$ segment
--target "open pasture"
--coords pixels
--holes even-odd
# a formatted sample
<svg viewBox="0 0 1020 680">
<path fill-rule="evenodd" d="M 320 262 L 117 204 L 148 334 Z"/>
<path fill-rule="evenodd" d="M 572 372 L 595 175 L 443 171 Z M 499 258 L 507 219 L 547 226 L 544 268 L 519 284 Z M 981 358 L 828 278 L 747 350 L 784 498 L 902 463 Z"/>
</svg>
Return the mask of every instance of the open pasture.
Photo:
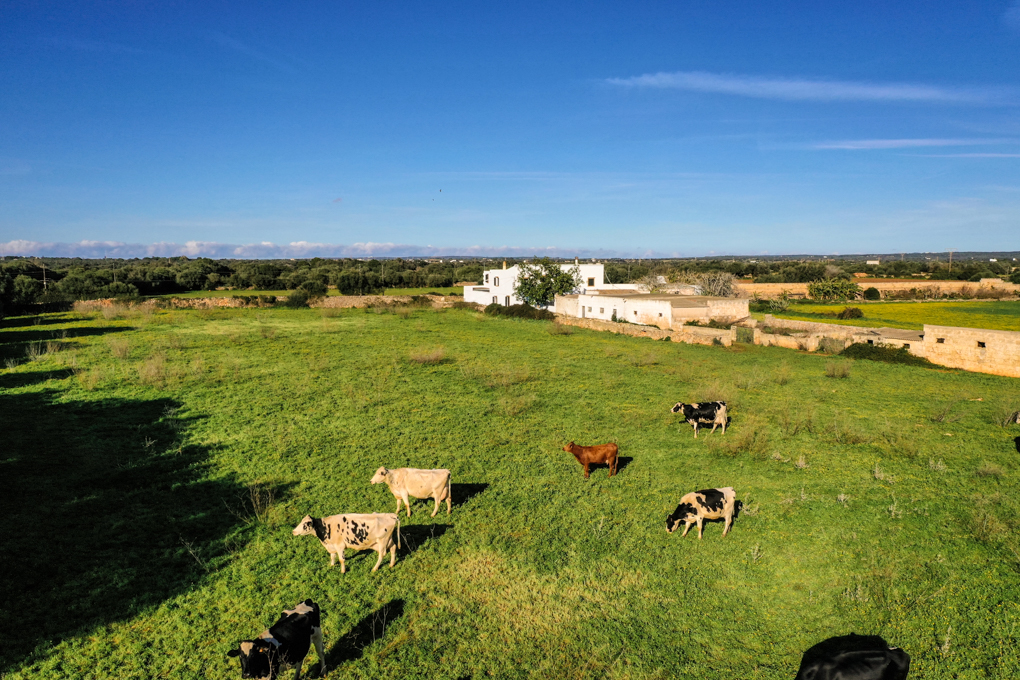
<svg viewBox="0 0 1020 680">
<path fill-rule="evenodd" d="M 912 678 L 1010 678 L 1020 676 L 1020 467 L 1012 439 L 1020 428 L 999 426 L 1003 412 L 1020 403 L 1020 381 L 995 376 L 847 360 L 756 346 L 691 346 L 487 316 L 468 310 L 223 310 L 132 313 L 122 318 L 65 314 L 0 322 L 0 511 L 0 604 L 5 622 L 0 672 L 10 678 L 237 678 L 240 670 L 225 652 L 306 597 L 321 604 L 330 678 L 793 678 L 803 650 L 822 639 L 851 632 L 879 634 L 912 655 Z M 315 539 L 290 535 L 302 516 L 394 510 L 391 493 L 368 482 L 379 465 L 452 470 L 454 512 L 430 518 L 431 502 L 416 502 L 411 519 L 401 516 L 403 543 L 396 565 L 372 574 L 373 553 L 351 555 L 343 576 Z M 743 506 L 727 538 L 718 522 L 706 525 L 704 540 L 665 533 L 665 518 L 688 491 L 732 485 Z M 726 435 L 694 434 L 668 411 L 676 401 L 727 400 L 732 421 Z M 602 466 L 586 481 L 574 457 L 560 449 L 570 441 L 619 444 L 619 473 L 610 479 Z"/>
<path fill-rule="evenodd" d="M 858 300 L 844 303 L 799 303 L 791 305 L 786 312 L 774 314 L 779 318 L 868 327 L 887 327 L 921 330 L 925 324 L 1013 331 L 1020 331 L 1020 301 L 998 301 L 870 302 Z M 835 314 L 849 306 L 861 308 L 865 318 L 842 320 L 834 318 Z M 754 314 L 760 318 L 763 314 Z"/>
</svg>

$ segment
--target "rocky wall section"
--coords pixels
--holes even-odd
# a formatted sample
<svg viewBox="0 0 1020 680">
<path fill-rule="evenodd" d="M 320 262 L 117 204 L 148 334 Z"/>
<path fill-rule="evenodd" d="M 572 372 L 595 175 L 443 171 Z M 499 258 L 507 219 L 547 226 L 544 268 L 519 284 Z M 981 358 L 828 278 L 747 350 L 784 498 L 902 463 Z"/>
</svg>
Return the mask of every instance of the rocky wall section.
<svg viewBox="0 0 1020 680">
<path fill-rule="evenodd" d="M 668 338 L 672 341 L 693 344 L 729 346 L 733 343 L 731 330 L 693 327 L 684 327 L 678 330 L 662 329 L 652 326 L 616 322 L 587 318 L 581 318 L 557 315 L 557 322 L 566 325 L 639 337 L 646 337 L 658 340 L 662 340 Z"/>
</svg>

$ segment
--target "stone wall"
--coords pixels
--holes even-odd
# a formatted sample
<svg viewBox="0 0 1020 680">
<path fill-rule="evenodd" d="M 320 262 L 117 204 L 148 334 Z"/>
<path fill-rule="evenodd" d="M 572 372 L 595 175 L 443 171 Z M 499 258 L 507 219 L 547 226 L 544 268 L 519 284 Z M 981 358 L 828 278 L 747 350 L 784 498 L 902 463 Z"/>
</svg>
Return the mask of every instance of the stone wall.
<svg viewBox="0 0 1020 680">
<path fill-rule="evenodd" d="M 924 326 L 924 350 L 927 360 L 940 365 L 972 371 L 1012 377 L 1020 377 L 1020 332 L 976 329 L 928 325 Z"/>
<path fill-rule="evenodd" d="M 646 337 L 658 340 L 668 338 L 672 341 L 693 344 L 713 345 L 713 344 L 729 346 L 733 343 L 731 330 L 691 327 L 685 327 L 679 330 L 663 329 L 651 326 L 615 322 L 589 318 L 581 318 L 557 315 L 557 322 L 566 325 L 600 331 L 610 332 L 638 337 Z"/>
</svg>

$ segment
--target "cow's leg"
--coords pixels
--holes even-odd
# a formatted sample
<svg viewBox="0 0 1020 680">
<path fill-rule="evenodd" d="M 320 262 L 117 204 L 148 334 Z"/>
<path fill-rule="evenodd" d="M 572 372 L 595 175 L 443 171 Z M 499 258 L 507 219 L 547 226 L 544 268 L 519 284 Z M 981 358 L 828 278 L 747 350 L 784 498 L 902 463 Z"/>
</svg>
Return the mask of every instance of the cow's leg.
<svg viewBox="0 0 1020 680">
<path fill-rule="evenodd" d="M 400 496 L 397 496 L 396 499 L 397 502 L 396 513 L 399 514 L 401 507 L 401 500 L 402 500 Z"/>
<path fill-rule="evenodd" d="M 682 538 L 686 536 L 688 532 L 691 525 L 690 523 L 685 523 L 685 527 L 683 532 L 681 536 Z"/>
<path fill-rule="evenodd" d="M 732 523 L 733 517 L 732 512 L 727 514 L 725 518 L 725 522 L 723 536 L 726 536 L 730 530 Z"/>
<path fill-rule="evenodd" d="M 432 511 L 431 517 L 435 517 L 439 510 L 441 494 L 438 490 L 434 495 L 434 499 L 435 503 L 433 513 Z"/>
<path fill-rule="evenodd" d="M 337 556 L 335 552 L 330 552 L 330 567 L 332 567 L 335 565 L 335 561 Z"/>
<path fill-rule="evenodd" d="M 321 627 L 314 627 L 312 634 L 312 642 L 315 648 L 320 664 L 319 676 L 321 677 L 325 676 L 327 672 L 326 661 L 323 648 L 322 632 Z"/>
<path fill-rule="evenodd" d="M 303 659 L 296 663 L 295 671 L 294 680 L 300 680 L 303 661 Z"/>
<path fill-rule="evenodd" d="M 702 539 L 703 529 L 703 520 L 700 516 L 697 519 L 698 533 L 698 537 L 700 541 Z"/>
<path fill-rule="evenodd" d="M 407 516 L 410 517 L 411 513 L 408 493 L 405 492 L 402 497 L 403 503 L 405 504 L 407 512 Z"/>
<path fill-rule="evenodd" d="M 587 479 L 589 478 L 589 464 L 585 462 L 584 467 L 584 478 Z"/>
<path fill-rule="evenodd" d="M 724 417 L 721 424 L 722 426 L 722 434 L 725 435 L 726 428 L 727 424 L 727 419 Z"/>
<path fill-rule="evenodd" d="M 694 430 L 694 436 L 696 440 L 698 436 L 698 425 L 697 421 L 690 421 Z"/>
<path fill-rule="evenodd" d="M 397 548 L 396 545 L 391 542 L 390 547 L 390 564 L 391 568 L 395 566 L 396 558 L 396 552 Z"/>
<path fill-rule="evenodd" d="M 372 572 L 377 571 L 381 564 L 385 553 L 385 549 L 378 547 L 376 549 L 378 553 L 378 557 L 376 565 L 373 567 Z"/>
<path fill-rule="evenodd" d="M 452 508 L 452 490 L 448 484 L 446 492 L 446 497 L 447 511 L 448 515 L 451 514 Z"/>
<path fill-rule="evenodd" d="M 714 434 L 718 426 L 718 422 L 714 421 L 713 422 L 713 427 L 710 434 Z"/>
<path fill-rule="evenodd" d="M 338 553 L 341 569 L 341 574 L 346 573 L 345 560 L 344 558 L 345 548 L 341 548 Z"/>
</svg>

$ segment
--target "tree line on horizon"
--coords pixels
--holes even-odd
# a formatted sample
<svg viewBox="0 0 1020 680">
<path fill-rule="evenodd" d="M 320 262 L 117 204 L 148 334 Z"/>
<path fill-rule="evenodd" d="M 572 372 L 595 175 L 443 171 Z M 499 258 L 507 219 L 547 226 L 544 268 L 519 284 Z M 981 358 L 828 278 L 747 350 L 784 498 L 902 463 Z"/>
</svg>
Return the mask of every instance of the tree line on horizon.
<svg viewBox="0 0 1020 680">
<path fill-rule="evenodd" d="M 378 294 L 389 288 L 442 288 L 465 282 L 480 283 L 483 270 L 539 260 L 535 258 L 478 259 L 370 259 L 239 260 L 179 257 L 167 258 L 105 259 L 13 257 L 0 261 L 0 303 L 9 313 L 40 303 L 66 303 L 78 300 L 168 295 L 195 291 L 223 289 L 267 291 L 301 290 L 309 296 L 324 295 L 330 287 L 345 295 Z M 951 266 L 939 261 L 890 260 L 876 266 L 853 260 L 828 261 L 731 259 L 691 259 L 665 259 L 603 260 L 607 283 L 629 283 L 682 270 L 695 273 L 727 272 L 736 278 L 764 283 L 805 283 L 833 279 L 848 279 L 860 271 L 874 277 L 900 277 L 921 276 L 930 280 L 971 280 L 1001 277 L 1020 283 L 1020 270 L 1014 271 L 1011 263 L 968 260 Z"/>
</svg>

